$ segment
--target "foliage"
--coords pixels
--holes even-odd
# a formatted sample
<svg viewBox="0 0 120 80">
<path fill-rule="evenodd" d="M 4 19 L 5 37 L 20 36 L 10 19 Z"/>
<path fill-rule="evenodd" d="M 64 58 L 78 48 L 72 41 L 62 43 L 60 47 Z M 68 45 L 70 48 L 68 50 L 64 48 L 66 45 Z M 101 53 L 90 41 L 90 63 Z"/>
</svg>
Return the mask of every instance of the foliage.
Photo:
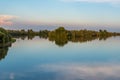
<svg viewBox="0 0 120 80">
<path fill-rule="evenodd" d="M 6 43 L 12 40 L 12 38 L 5 29 L 1 28 L 0 29 L 0 43 Z"/>
<path fill-rule="evenodd" d="M 28 37 L 28 39 L 33 39 L 35 35 L 36 36 L 40 36 L 38 37 L 43 38 L 47 39 L 47 37 L 50 41 L 54 41 L 57 45 L 61 46 L 65 46 L 63 45 L 67 44 L 68 41 L 75 42 L 84 42 L 94 40 L 94 39 L 105 40 L 109 37 L 113 36 L 117 36 L 120 35 L 120 33 L 115 33 L 117 32 L 111 33 L 113 32 L 109 32 L 106 30 L 102 30 L 100 29 L 99 31 L 85 30 L 87 29 L 81 30 L 67 30 L 63 27 L 60 27 L 52 31 L 45 30 L 41 30 L 38 32 L 36 32 L 31 29 L 30 29 L 26 31 L 24 29 L 20 30 L 8 30 L 8 32 L 11 36 L 12 34 L 12 37 L 17 37 L 17 38 L 21 37 L 21 39 L 26 39 L 24 38 Z M 3 33 L 0 32 L 0 36 L 4 36 L 7 32 Z M 4 29 L 1 31 L 5 31 Z"/>
</svg>

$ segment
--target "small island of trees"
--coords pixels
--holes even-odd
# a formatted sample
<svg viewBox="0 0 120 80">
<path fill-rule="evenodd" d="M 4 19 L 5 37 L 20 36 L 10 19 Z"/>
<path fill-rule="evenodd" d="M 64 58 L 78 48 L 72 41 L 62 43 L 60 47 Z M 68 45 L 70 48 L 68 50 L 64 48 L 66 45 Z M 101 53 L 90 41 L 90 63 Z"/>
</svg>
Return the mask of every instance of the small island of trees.
<svg viewBox="0 0 120 80">
<path fill-rule="evenodd" d="M 109 32 L 106 30 L 102 30 L 100 29 L 99 31 L 87 30 L 88 29 L 80 30 L 67 30 L 63 27 L 60 27 L 52 31 L 46 30 L 34 31 L 31 29 L 27 30 L 27 31 L 23 29 L 21 30 L 6 30 L 2 28 L 0 28 L 0 43 L 5 43 L 13 41 L 16 41 L 12 38 L 19 38 L 26 39 L 24 38 L 28 37 L 28 39 L 32 39 L 36 36 L 39 36 L 41 38 L 49 39 L 49 41 L 54 41 L 57 45 L 61 46 L 65 46 L 63 45 L 67 44 L 68 41 L 75 42 L 84 42 L 93 40 L 97 39 L 101 40 L 105 40 L 109 37 L 114 36 L 120 36 L 120 33 L 113 32 Z"/>
</svg>

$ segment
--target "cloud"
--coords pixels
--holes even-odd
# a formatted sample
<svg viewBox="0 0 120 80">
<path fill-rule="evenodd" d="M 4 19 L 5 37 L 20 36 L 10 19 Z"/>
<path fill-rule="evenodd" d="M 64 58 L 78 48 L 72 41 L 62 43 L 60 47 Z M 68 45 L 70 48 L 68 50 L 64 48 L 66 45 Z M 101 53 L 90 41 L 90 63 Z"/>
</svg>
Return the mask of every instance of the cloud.
<svg viewBox="0 0 120 80">
<path fill-rule="evenodd" d="M 16 17 L 17 19 L 17 16 L 7 15 L 0 15 L 0 25 L 12 25 L 13 24 L 12 19 L 13 21 Z"/>
<path fill-rule="evenodd" d="M 85 2 L 98 3 L 113 3 L 111 4 L 116 3 L 120 3 L 120 0 L 63 0 L 61 1 L 72 2 Z"/>
<path fill-rule="evenodd" d="M 22 71 L 14 72 L 6 72 L 0 71 L 0 80 L 14 80 L 18 79 L 16 80 L 22 79 L 26 80 L 33 79 L 46 80 L 50 79 L 48 80 L 120 80 L 120 64 L 111 62 L 106 62 L 108 63 L 91 63 L 93 64 L 89 63 L 66 63 L 68 64 L 64 63 L 50 64 L 40 64 L 32 66 L 28 69 L 26 69 L 21 72 Z"/>
<path fill-rule="evenodd" d="M 14 73 L 10 73 L 9 79 L 12 80 L 14 80 L 15 76 L 14 78 Z"/>
<path fill-rule="evenodd" d="M 56 80 L 115 80 L 118 79 L 116 80 L 120 79 L 119 75 L 120 73 L 120 66 L 119 64 L 115 65 L 117 64 L 106 64 L 102 63 L 104 64 L 91 64 L 93 65 L 87 64 L 53 64 L 39 65 L 36 67 L 34 68 L 37 69 L 36 71 L 42 70 L 44 72 L 51 72 L 53 73 L 54 71 L 57 76 L 55 76 L 56 78 Z M 111 78 L 112 76 L 112 79 Z"/>
</svg>

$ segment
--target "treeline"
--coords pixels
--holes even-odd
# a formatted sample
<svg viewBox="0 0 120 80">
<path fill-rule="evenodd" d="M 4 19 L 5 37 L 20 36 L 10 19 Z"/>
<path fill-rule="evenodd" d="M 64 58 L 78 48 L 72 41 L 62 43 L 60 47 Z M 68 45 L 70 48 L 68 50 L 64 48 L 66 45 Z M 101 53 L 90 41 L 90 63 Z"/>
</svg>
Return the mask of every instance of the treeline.
<svg viewBox="0 0 120 80">
<path fill-rule="evenodd" d="M 36 32 L 31 29 L 27 31 L 26 32 L 23 28 L 22 30 L 8 30 L 8 32 L 11 36 L 15 38 L 19 38 L 20 37 L 24 39 L 26 37 L 28 37 L 30 39 L 35 38 L 33 37 L 38 35 L 38 32 Z"/>
<path fill-rule="evenodd" d="M 8 30 L 8 33 L 14 37 L 18 37 L 16 38 L 21 37 L 22 39 L 26 39 L 24 38 L 28 37 L 28 39 L 31 39 L 35 37 L 35 36 L 39 36 L 41 38 L 49 39 L 51 41 L 55 41 L 56 44 L 60 46 L 64 46 L 62 45 L 67 44 L 68 41 L 77 42 L 84 42 L 93 40 L 97 39 L 101 40 L 105 40 L 109 37 L 114 36 L 119 36 L 120 34 L 120 33 L 113 32 L 109 32 L 106 30 L 101 30 L 97 31 L 87 30 L 86 29 L 82 30 L 67 30 L 63 27 L 60 27 L 52 31 L 45 30 L 41 30 L 37 32 L 32 30 L 32 29 L 25 31 L 24 29 L 20 30 Z"/>
<path fill-rule="evenodd" d="M 34 31 L 31 29 L 30 29 L 26 31 L 23 29 L 21 30 L 8 30 L 8 32 L 12 37 L 19 38 L 20 37 L 24 39 L 24 38 L 28 37 L 28 39 L 31 39 L 35 37 L 36 36 L 40 36 L 40 38 L 48 38 L 48 33 L 51 31 L 46 30 L 38 31 L 40 32 Z"/>
<path fill-rule="evenodd" d="M 69 38 L 74 37 L 94 37 L 99 36 L 97 37 L 103 36 L 101 37 L 106 36 L 116 36 L 120 35 L 120 33 L 113 32 L 109 32 L 106 30 L 101 30 L 97 31 L 87 30 L 86 29 L 82 30 L 65 30 L 65 28 L 63 27 L 59 27 L 59 28 L 52 31 L 46 30 L 34 31 L 31 29 L 30 29 L 26 31 L 24 29 L 20 30 L 7 30 L 8 33 L 14 37 L 17 36 L 40 36 L 42 38 L 48 38 L 49 37 L 49 33 L 55 33 L 53 32 L 62 33 L 66 33 Z"/>
<path fill-rule="evenodd" d="M 12 38 L 20 38 L 24 40 L 27 36 L 28 39 L 32 39 L 36 36 L 40 36 L 38 37 L 48 39 L 51 41 L 54 41 L 57 45 L 62 46 L 66 44 L 67 44 L 68 41 L 75 42 L 82 42 L 91 41 L 97 39 L 101 40 L 105 40 L 109 37 L 114 36 L 120 36 L 120 33 L 112 32 L 108 32 L 107 30 L 103 30 L 95 31 L 89 30 L 83 29 L 85 30 L 67 30 L 63 27 L 60 27 L 52 31 L 46 30 L 34 31 L 31 29 L 27 30 L 27 31 L 23 29 L 21 30 L 6 30 L 2 28 L 0 28 L 0 43 L 7 43 L 7 45 L 10 45 L 6 42 L 16 41 Z"/>
</svg>

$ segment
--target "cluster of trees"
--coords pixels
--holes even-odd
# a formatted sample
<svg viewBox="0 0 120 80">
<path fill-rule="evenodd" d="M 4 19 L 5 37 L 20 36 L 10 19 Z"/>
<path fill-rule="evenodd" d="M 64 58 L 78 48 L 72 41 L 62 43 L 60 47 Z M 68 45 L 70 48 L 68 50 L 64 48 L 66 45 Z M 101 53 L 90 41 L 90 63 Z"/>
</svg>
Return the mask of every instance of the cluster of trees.
<svg viewBox="0 0 120 80">
<path fill-rule="evenodd" d="M 49 37 L 48 35 L 50 31 L 46 30 L 40 30 L 39 33 L 39 37 L 41 38 L 45 38 L 45 39 Z"/>
<path fill-rule="evenodd" d="M 23 29 L 21 30 L 8 30 L 8 32 L 12 37 L 16 38 L 20 38 L 25 39 L 27 37 L 29 38 L 27 39 L 32 39 L 36 36 L 39 36 L 41 38 L 48 38 L 48 35 L 50 31 L 46 30 L 40 30 L 39 32 L 35 31 L 34 31 L 31 29 L 30 29 L 26 31 Z"/>
<path fill-rule="evenodd" d="M 23 39 L 25 39 L 27 36 L 29 40 L 30 39 L 34 38 L 34 36 L 38 35 L 38 32 L 36 32 L 31 29 L 30 29 L 26 31 L 23 29 L 21 30 L 8 30 L 8 32 L 12 37 L 17 38 L 21 37 Z"/>
<path fill-rule="evenodd" d="M 8 30 L 7 32 L 11 35 L 13 36 L 11 37 L 15 37 L 17 38 L 21 37 L 22 39 L 26 39 L 24 38 L 28 37 L 28 39 L 32 39 L 36 36 L 40 36 L 38 37 L 43 38 L 47 39 L 47 38 L 51 41 L 55 41 L 56 44 L 60 46 L 62 46 L 66 44 L 67 44 L 68 41 L 77 42 L 84 42 L 94 40 L 94 39 L 105 40 L 109 37 L 113 36 L 117 36 L 120 35 L 120 33 L 115 33 L 109 32 L 106 30 L 101 30 L 97 31 L 87 30 L 86 29 L 82 30 L 67 30 L 63 27 L 60 27 L 52 31 L 45 30 L 41 30 L 37 32 L 32 30 L 33 29 L 30 29 L 26 31 L 24 29 L 20 30 Z"/>
<path fill-rule="evenodd" d="M 14 39 L 13 39 L 9 33 L 8 32 L 8 31 L 3 28 L 0 27 L 0 60 L 4 59 L 7 54 L 8 50 L 8 47 L 12 45 L 10 44 L 16 40 Z"/>
<path fill-rule="evenodd" d="M 102 30 L 96 31 L 88 30 L 84 29 L 86 30 L 65 30 L 64 27 L 59 27 L 59 28 L 53 31 L 50 31 L 49 33 L 49 37 L 48 37 L 50 41 L 55 41 L 56 44 L 60 46 L 65 46 L 63 45 L 67 44 L 68 41 L 77 42 L 84 42 L 93 40 L 97 39 L 101 40 L 105 40 L 109 37 L 113 36 L 120 35 L 120 34 L 116 33 L 109 32 L 106 30 Z"/>
<path fill-rule="evenodd" d="M 55 41 L 55 45 L 56 44 L 60 46 L 65 46 L 63 45 L 67 44 L 69 36 L 68 38 L 68 36 L 67 29 L 66 31 L 63 27 L 59 27 L 59 28 L 53 31 L 49 32 L 49 37 L 48 37 L 50 41 Z"/>
<path fill-rule="evenodd" d="M 8 33 L 13 36 L 21 36 L 34 35 L 38 35 L 38 32 L 36 32 L 31 29 L 30 29 L 26 31 L 23 29 L 21 30 L 8 30 Z"/>
<path fill-rule="evenodd" d="M 14 42 L 16 40 L 11 37 L 12 36 L 8 33 L 9 32 L 4 29 L 5 28 L 0 28 L 0 43 L 3 43 L 3 45 L 9 42 Z"/>
<path fill-rule="evenodd" d="M 10 41 L 11 41 L 11 37 L 7 32 L 5 29 L 1 28 L 0 29 L 0 42 L 3 43 Z"/>
</svg>

